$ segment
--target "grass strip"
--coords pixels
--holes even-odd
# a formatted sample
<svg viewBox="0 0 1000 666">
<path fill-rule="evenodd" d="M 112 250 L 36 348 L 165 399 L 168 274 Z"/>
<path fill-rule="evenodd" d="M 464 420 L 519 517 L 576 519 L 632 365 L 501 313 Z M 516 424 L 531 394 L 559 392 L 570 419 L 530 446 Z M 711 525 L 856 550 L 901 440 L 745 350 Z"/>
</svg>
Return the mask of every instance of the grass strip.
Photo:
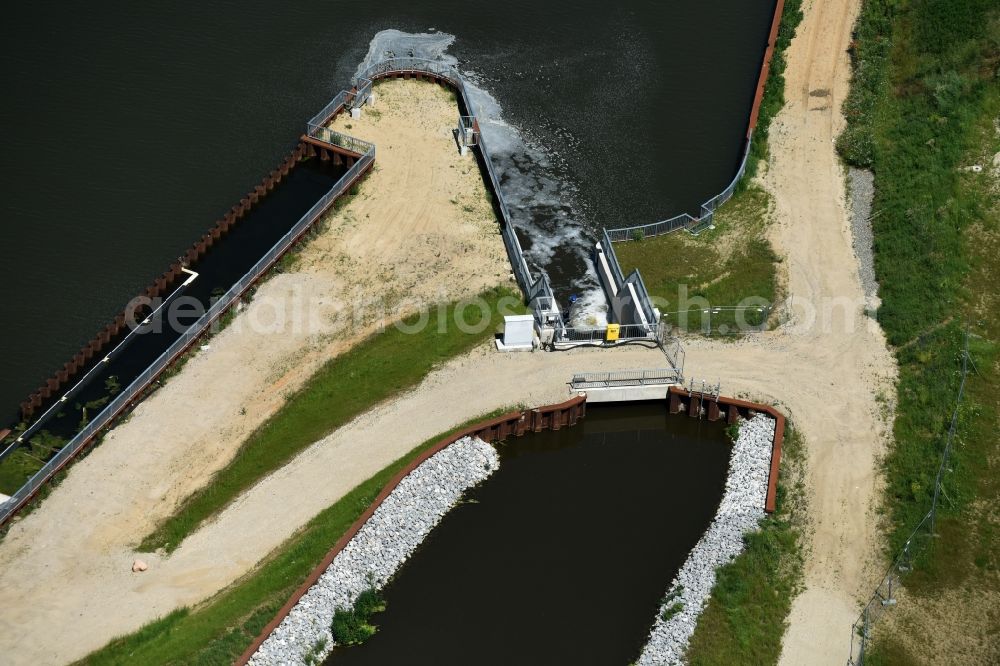
<svg viewBox="0 0 1000 666">
<path fill-rule="evenodd" d="M 464 308 L 468 302 L 442 304 L 419 331 L 408 333 L 395 326 L 386 327 L 325 364 L 286 403 L 279 411 L 251 434 L 230 463 L 218 472 L 204 488 L 186 499 L 177 511 L 141 542 L 139 550 L 150 551 L 160 548 L 172 551 L 205 520 L 215 515 L 251 486 L 286 463 L 298 453 L 374 405 L 415 386 L 437 365 L 469 350 L 494 334 L 504 315 L 523 311 L 520 299 L 506 288 L 497 288 L 479 295 L 489 310 L 489 324 L 476 333 L 463 332 L 456 323 L 456 315 L 465 314 L 470 325 L 482 319 L 483 313 L 475 306 Z M 402 320 L 408 326 L 418 327 L 421 314 Z"/>
<path fill-rule="evenodd" d="M 862 8 L 851 49 L 854 71 L 851 91 L 844 105 L 849 125 L 837 144 L 846 162 L 875 171 L 874 229 L 876 270 L 883 302 L 877 317 L 895 349 L 899 367 L 893 441 L 884 461 L 886 523 L 883 540 L 887 556 L 893 557 L 929 508 L 958 382 L 964 327 L 971 327 L 970 356 L 974 367 L 960 412 L 957 439 L 944 480 L 936 537 L 905 580 L 908 596 L 893 613 L 906 613 L 909 621 L 893 623 L 891 636 L 878 636 L 866 663 L 935 663 L 945 657 L 959 659 L 952 650 L 963 638 L 980 646 L 960 659 L 995 662 L 988 646 L 1000 631 L 1000 621 L 987 600 L 1000 592 L 1000 517 L 996 508 L 1000 497 L 996 432 L 1000 424 L 1000 384 L 997 380 L 1000 298 L 995 285 L 1000 284 L 1000 213 L 990 161 L 1000 148 L 994 121 L 1000 114 L 1000 8 L 994 0 L 867 0 Z M 933 611 L 940 599 L 961 597 L 957 616 Z M 980 173 L 966 167 L 981 164 Z M 928 643 L 927 631 L 937 633 Z"/>
<path fill-rule="evenodd" d="M 697 332 L 710 327 L 714 334 L 724 325 L 727 331 L 735 333 L 741 328 L 737 316 L 750 325 L 761 324 L 758 307 L 772 304 L 780 297 L 776 265 L 779 259 L 764 236 L 769 220 L 770 196 L 756 185 L 739 191 L 716 212 L 715 230 L 707 230 L 695 238 L 683 232 L 616 243 L 614 249 L 625 274 L 638 268 L 654 301 L 670 323 L 690 332 Z M 725 311 L 708 315 L 703 312 L 707 307 L 745 305 L 740 311 Z"/>
<path fill-rule="evenodd" d="M 996 241 L 995 197 L 987 183 L 960 168 L 976 151 L 989 147 L 992 121 L 1000 111 L 1000 88 L 996 84 L 1000 69 L 1000 8 L 989 0 L 867 0 L 859 19 L 852 53 L 855 65 L 852 91 L 844 105 L 849 124 L 838 145 L 846 161 L 875 170 L 876 186 L 873 221 L 877 271 L 883 302 L 877 317 L 897 353 L 900 369 L 893 447 L 885 461 L 888 513 L 894 529 L 887 548 L 894 553 L 928 508 L 952 405 L 947 400 L 956 393 L 965 320 L 974 323 L 973 360 L 987 375 L 992 372 L 998 319 L 995 308 L 981 307 L 994 294 L 998 270 L 990 245 Z M 976 480 L 982 471 L 963 467 L 967 445 L 958 448 L 948 490 L 952 508 L 965 507 L 976 494 Z M 976 405 L 972 387 L 969 415 L 985 409 L 994 421 L 997 411 L 995 398 Z M 973 459 L 984 459 L 982 450 Z"/>
<path fill-rule="evenodd" d="M 781 643 L 792 601 L 801 584 L 803 560 L 801 545 L 802 528 L 805 523 L 805 488 L 803 480 L 804 450 L 800 434 L 789 425 L 786 429 L 776 501 L 776 511 L 761 521 L 759 530 L 744 536 L 745 550 L 730 563 L 720 568 L 709 601 L 700 617 L 686 655 L 687 663 L 693 666 L 729 666 L 733 664 L 776 664 L 780 655 Z"/>
<path fill-rule="evenodd" d="M 221 665 L 232 663 L 245 650 L 323 558 L 332 546 L 368 508 L 388 481 L 418 455 L 439 441 L 473 424 L 511 411 L 513 407 L 505 407 L 480 416 L 426 441 L 358 486 L 313 519 L 302 529 L 276 550 L 256 569 L 198 607 L 180 609 L 128 635 L 118 638 L 77 663 L 95 666 L 138 664 L 149 666 L 164 664 Z"/>
</svg>

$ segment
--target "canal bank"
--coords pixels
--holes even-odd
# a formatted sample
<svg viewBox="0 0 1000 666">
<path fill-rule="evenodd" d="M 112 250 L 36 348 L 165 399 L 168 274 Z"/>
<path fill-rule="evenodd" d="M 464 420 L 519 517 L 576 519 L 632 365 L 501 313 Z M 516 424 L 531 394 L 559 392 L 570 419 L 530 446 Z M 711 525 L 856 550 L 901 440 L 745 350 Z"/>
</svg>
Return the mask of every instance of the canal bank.
<svg viewBox="0 0 1000 666">
<path fill-rule="evenodd" d="M 477 488 L 435 528 L 433 539 L 420 547 L 396 576 L 377 570 L 371 584 L 384 590 L 389 609 L 375 619 L 381 630 L 360 648 L 335 648 L 328 663 L 387 663 L 405 659 L 456 664 L 473 657 L 480 663 L 507 663 L 529 652 L 540 662 L 566 658 L 574 663 L 627 663 L 639 653 L 643 633 L 671 576 L 680 572 L 668 590 L 671 607 L 681 597 L 687 609 L 674 621 L 665 621 L 666 605 L 660 611 L 642 659 L 658 663 L 682 652 L 714 581 L 714 569 L 742 550 L 742 534 L 763 516 L 771 460 L 781 456 L 775 446 L 784 427 L 765 406 L 736 401 L 751 414 L 734 446 L 727 445 L 721 422 L 672 415 L 666 401 L 593 405 L 578 426 L 564 430 L 583 417 L 584 397 L 562 404 L 508 415 L 471 427 L 434 447 L 422 459 L 472 435 L 500 441 L 500 473 Z M 274 664 L 326 655 L 334 643 L 328 626 L 334 607 L 347 608 L 361 587 L 345 598 L 333 581 L 343 579 L 341 561 L 382 501 L 422 461 L 417 460 L 388 486 L 244 654 L 239 663 Z M 673 515 L 667 527 L 650 531 L 648 526 L 662 519 L 664 505 L 683 503 L 687 511 Z M 378 537 L 394 541 L 424 524 L 405 521 Z M 560 638 L 579 635 L 580 630 L 595 638 L 584 643 Z M 615 537 L 593 541 L 594 526 Z M 716 512 L 723 487 L 714 480 L 725 478 L 725 497 Z M 365 580 L 364 571 L 355 571 L 352 579 Z M 613 622 L 603 610 L 617 608 Z M 567 605 L 578 612 L 565 615 Z"/>
</svg>

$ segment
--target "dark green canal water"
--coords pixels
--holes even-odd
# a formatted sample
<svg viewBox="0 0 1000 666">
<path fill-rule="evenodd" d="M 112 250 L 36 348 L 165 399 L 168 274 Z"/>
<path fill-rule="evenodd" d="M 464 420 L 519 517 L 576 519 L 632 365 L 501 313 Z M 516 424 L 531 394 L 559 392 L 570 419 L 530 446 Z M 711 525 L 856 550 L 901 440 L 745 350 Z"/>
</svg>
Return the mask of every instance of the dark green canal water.
<svg viewBox="0 0 1000 666">
<path fill-rule="evenodd" d="M 498 158 L 534 269 L 549 272 L 561 296 L 594 288 L 584 257 L 599 227 L 648 222 L 695 208 L 731 180 L 738 160 L 775 0 L 703 0 L 558 3 L 545 0 L 495 2 L 436 0 L 421 2 L 258 1 L 65 3 L 43 0 L 6 7 L 0 31 L 3 148 L 0 159 L 0 424 L 14 419 L 17 404 L 51 375 L 286 154 L 310 117 L 347 83 L 375 34 L 382 29 L 447 32 L 456 37 L 448 52 L 499 103 L 502 115 L 524 143 Z"/>
<path fill-rule="evenodd" d="M 501 469 L 467 495 L 466 500 L 447 514 L 384 591 L 388 609 L 372 618 L 379 631 L 362 646 L 336 649 L 326 663 L 330 666 L 562 664 L 626 665 L 638 657 L 666 589 L 711 520 L 722 497 L 730 448 L 721 424 L 668 415 L 663 403 L 588 407 L 587 417 L 572 429 L 530 434 L 500 445 Z"/>
</svg>

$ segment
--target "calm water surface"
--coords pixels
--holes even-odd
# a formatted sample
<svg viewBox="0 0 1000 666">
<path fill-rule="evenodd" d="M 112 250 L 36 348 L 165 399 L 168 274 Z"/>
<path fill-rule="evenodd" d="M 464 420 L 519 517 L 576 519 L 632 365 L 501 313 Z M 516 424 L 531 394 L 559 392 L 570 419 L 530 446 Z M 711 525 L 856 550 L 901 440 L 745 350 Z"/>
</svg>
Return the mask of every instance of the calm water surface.
<svg viewBox="0 0 1000 666">
<path fill-rule="evenodd" d="M 528 149 L 503 158 L 519 224 L 528 230 L 531 263 L 549 272 L 562 295 L 592 286 L 580 252 L 596 229 L 662 218 L 696 206 L 728 183 L 738 159 L 774 0 L 706 0 L 561 3 L 531 0 L 507 2 L 451 1 L 358 3 L 312 0 L 291 3 L 218 1 L 209 3 L 115 2 L 64 3 L 44 0 L 8 7 L 0 24 L 3 102 L 0 111 L 5 148 L 0 153 L 0 416 L 13 417 L 17 404 L 78 349 L 283 157 L 303 130 L 305 120 L 346 84 L 376 32 L 390 27 L 417 33 L 431 28 L 457 36 L 450 52 L 501 104 L 503 117 L 526 138 Z"/>
<path fill-rule="evenodd" d="M 668 415 L 664 404 L 639 404 L 588 407 L 588 415 L 578 426 L 555 432 L 534 433 L 500 446 L 501 468 L 447 515 L 384 591 L 388 610 L 373 617 L 379 631 L 364 645 L 336 650 L 327 661 L 328 666 L 361 666 L 393 664 L 461 665 L 560 664 L 626 665 L 638 657 L 666 589 L 713 516 L 723 493 L 730 448 L 721 424 Z"/>
</svg>

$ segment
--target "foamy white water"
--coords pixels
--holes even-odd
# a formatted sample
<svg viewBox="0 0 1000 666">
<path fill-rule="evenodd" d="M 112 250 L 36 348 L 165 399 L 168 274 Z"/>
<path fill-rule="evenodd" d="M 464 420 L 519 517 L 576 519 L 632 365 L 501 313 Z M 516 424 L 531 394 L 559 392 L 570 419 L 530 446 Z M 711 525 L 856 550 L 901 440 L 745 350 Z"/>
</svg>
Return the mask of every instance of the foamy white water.
<svg viewBox="0 0 1000 666">
<path fill-rule="evenodd" d="M 554 176 L 553 171 L 559 157 L 551 155 L 539 143 L 526 138 L 532 133 L 505 121 L 500 103 L 485 89 L 485 85 L 473 69 L 465 69 L 448 50 L 457 37 L 440 32 L 410 33 L 389 29 L 378 32 L 370 42 L 368 51 L 355 73 L 360 73 L 375 63 L 393 57 L 415 57 L 439 61 L 456 68 L 462 73 L 470 100 L 500 180 L 502 192 L 519 233 L 527 260 L 533 272 L 547 274 L 557 294 L 576 294 L 577 302 L 572 308 L 563 302 L 564 310 L 569 310 L 573 326 L 600 325 L 607 322 L 607 305 L 592 265 L 591 254 L 594 240 L 588 232 L 576 195 L 575 186 Z"/>
</svg>

